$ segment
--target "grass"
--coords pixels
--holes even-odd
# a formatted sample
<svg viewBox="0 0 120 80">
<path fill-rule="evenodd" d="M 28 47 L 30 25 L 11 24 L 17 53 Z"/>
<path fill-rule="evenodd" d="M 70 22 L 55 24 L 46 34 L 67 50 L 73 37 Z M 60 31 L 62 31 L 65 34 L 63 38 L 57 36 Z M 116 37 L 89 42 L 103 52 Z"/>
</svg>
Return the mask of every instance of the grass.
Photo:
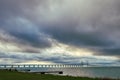
<svg viewBox="0 0 120 80">
<path fill-rule="evenodd" d="M 0 71 L 0 80 L 111 80 L 109 79 L 102 79 L 92 78 L 82 77 L 78 77 L 64 76 L 53 75 L 45 74 L 46 75 L 31 73 L 24 73 L 15 71 L 1 70 Z"/>
</svg>

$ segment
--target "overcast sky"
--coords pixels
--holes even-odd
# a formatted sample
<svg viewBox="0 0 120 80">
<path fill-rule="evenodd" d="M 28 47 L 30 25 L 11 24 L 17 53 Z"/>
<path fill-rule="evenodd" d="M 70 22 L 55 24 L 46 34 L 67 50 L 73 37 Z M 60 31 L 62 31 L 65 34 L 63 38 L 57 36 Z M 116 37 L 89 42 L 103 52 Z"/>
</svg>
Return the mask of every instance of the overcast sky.
<svg viewBox="0 0 120 80">
<path fill-rule="evenodd" d="M 89 60 L 91 62 L 112 62 L 120 61 L 120 0 L 0 0 L 0 63 L 38 63 L 45 64 L 58 63 L 62 63 L 66 64 L 70 63 L 74 64 L 75 63 L 80 63 L 81 61 L 85 61 Z"/>
</svg>

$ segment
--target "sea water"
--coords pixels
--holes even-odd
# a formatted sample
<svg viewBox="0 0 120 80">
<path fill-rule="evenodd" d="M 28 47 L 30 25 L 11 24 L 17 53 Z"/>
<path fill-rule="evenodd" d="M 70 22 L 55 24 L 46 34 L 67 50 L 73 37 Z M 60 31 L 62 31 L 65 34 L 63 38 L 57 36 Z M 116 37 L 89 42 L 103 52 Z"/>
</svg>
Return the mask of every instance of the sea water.
<svg viewBox="0 0 120 80">
<path fill-rule="evenodd" d="M 79 68 L 75 67 L 77 68 L 30 68 L 31 72 L 35 72 L 46 71 L 63 71 L 63 74 L 62 75 L 74 76 L 87 77 L 91 77 L 106 78 L 113 78 L 120 79 L 120 67 L 77 67 Z"/>
</svg>

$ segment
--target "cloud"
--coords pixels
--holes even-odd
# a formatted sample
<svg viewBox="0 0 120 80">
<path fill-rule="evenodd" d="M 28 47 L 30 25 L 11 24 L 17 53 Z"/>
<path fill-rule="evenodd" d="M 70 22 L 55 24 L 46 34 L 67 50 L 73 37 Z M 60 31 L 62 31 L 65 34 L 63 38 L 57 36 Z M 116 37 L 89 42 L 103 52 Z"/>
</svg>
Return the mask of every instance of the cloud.
<svg viewBox="0 0 120 80">
<path fill-rule="evenodd" d="M 109 58 L 108 60 L 108 57 L 105 58 L 93 56 L 83 56 L 85 57 L 81 56 L 82 57 L 78 56 L 74 57 L 72 55 L 68 55 L 64 53 L 63 52 L 64 56 L 62 55 L 61 55 L 62 53 L 57 55 L 53 55 L 56 53 L 52 53 L 48 58 L 47 54 L 41 54 L 43 53 L 39 54 L 34 54 L 30 53 L 32 54 L 26 53 L 12 53 L 0 52 L 0 59 L 1 57 L 0 61 L 1 59 L 3 64 L 3 62 L 5 63 L 10 62 L 7 64 L 14 63 L 18 63 L 16 64 L 20 63 L 24 63 L 28 62 L 33 61 L 33 65 L 35 60 L 35 62 L 41 62 L 43 62 L 41 61 L 46 62 L 52 63 L 63 64 L 80 64 L 81 62 L 82 61 L 86 63 L 86 61 L 89 61 L 89 63 L 102 63 L 111 62 L 113 63 L 118 61 L 118 59 Z M 112 60 L 109 60 L 110 59 Z M 4 60 L 6 61 L 3 61 Z"/>
<path fill-rule="evenodd" d="M 11 52 L 23 52 L 36 53 L 40 53 L 40 52 L 42 48 L 46 48 L 51 46 L 51 41 L 49 40 L 45 40 L 49 42 L 47 42 L 41 40 L 43 40 L 44 39 L 39 40 L 41 39 L 35 41 L 40 41 L 37 43 L 36 43 L 32 41 L 30 43 L 29 39 L 27 40 L 28 39 L 24 40 L 21 36 L 21 38 L 14 36 L 7 32 L 2 30 L 0 30 L 0 51 Z M 48 43 L 48 45 L 43 45 L 46 44 L 47 44 Z M 48 36 L 47 39 L 49 39 Z M 41 41 L 43 42 L 42 44 Z"/>
<path fill-rule="evenodd" d="M 109 56 L 109 55 L 118 57 L 119 59 L 120 55 L 120 48 L 106 48 L 108 49 L 102 48 L 104 49 L 98 49 L 98 52 L 100 53 L 95 53 L 99 55 Z"/>
<path fill-rule="evenodd" d="M 52 44 L 56 44 L 53 40 L 58 41 L 56 42 L 61 43 L 67 45 L 71 47 L 74 46 L 77 48 L 86 48 L 91 50 L 95 53 L 94 56 L 97 55 L 118 56 L 120 56 L 119 50 L 120 44 L 120 27 L 119 29 L 120 23 L 120 8 L 119 10 L 120 1 L 118 0 L 107 0 L 103 1 L 99 0 L 90 0 L 92 1 L 84 0 L 61 0 L 63 1 L 55 0 L 57 1 L 49 0 L 20 0 L 21 1 L 13 0 L 0 0 L 0 31 L 1 29 L 0 34 L 0 42 L 3 43 L 8 43 L 13 45 L 20 49 L 16 50 L 11 50 L 14 51 L 22 52 L 37 53 L 41 53 L 41 50 L 43 50 L 46 48 L 56 47 Z M 61 62 L 61 58 L 57 60 L 57 57 L 53 57 L 53 61 L 60 62 Z M 7 36 L 2 37 L 4 35 L 2 31 L 4 31 Z M 45 60 L 50 60 L 52 61 L 52 58 L 48 58 Z M 67 62 L 67 59 L 66 61 L 63 62 Z M 62 55 L 57 55 L 60 56 Z"/>
<path fill-rule="evenodd" d="M 86 1 L 88 2 L 84 1 L 80 0 L 81 1 L 75 0 L 74 2 L 72 1 L 66 1 L 62 4 L 66 4 L 62 10 L 60 9 L 62 8 L 57 7 L 52 11 L 50 11 L 45 15 L 52 14 L 49 16 L 53 16 L 52 19 L 48 17 L 48 19 L 46 19 L 45 24 L 43 21 L 44 26 L 42 29 L 48 34 L 52 35 L 52 37 L 65 44 L 71 45 L 71 44 L 76 46 L 83 47 L 89 47 L 90 49 L 94 47 L 95 48 L 96 46 L 96 50 L 95 49 L 91 49 L 97 51 L 98 51 L 97 54 L 105 55 L 109 55 L 113 56 L 120 55 L 120 53 L 115 50 L 119 50 L 118 49 L 114 49 L 115 53 L 111 53 L 105 48 L 109 48 L 110 52 L 111 47 L 114 47 L 119 48 L 120 44 L 119 43 L 120 37 L 119 39 L 120 30 L 119 26 L 120 16 L 119 18 L 120 14 L 119 5 L 120 1 L 116 0 L 117 1 L 109 0 L 109 1 L 107 0 L 103 2 L 103 1 L 98 0 Z M 58 11 L 59 10 L 64 12 L 60 14 L 56 12 Z M 57 13 L 55 14 L 57 14 L 57 17 L 52 15 L 53 14 Z M 55 9 L 56 11 L 55 13 L 54 11 Z M 60 3 L 55 3 L 58 4 Z M 100 49 L 102 48 L 103 50 Z M 66 2 L 68 3 L 65 3 Z M 53 18 L 54 17 L 56 18 Z"/>
<path fill-rule="evenodd" d="M 33 9 L 39 4 L 37 3 L 41 4 L 46 2 L 44 1 L 40 1 L 34 0 L 36 1 L 24 0 L 20 1 L 12 0 L 11 1 L 7 0 L 6 1 L 2 0 L 0 2 L 0 13 L 1 11 L 0 15 L 1 19 L 0 20 L 1 21 L 0 25 L 0 29 L 6 32 L 7 32 L 7 34 L 13 37 L 15 37 L 17 41 L 14 41 L 19 44 L 19 43 L 22 44 L 27 44 L 25 45 L 29 44 L 31 46 L 43 48 L 45 47 L 49 47 L 51 46 L 51 42 L 48 39 L 50 38 L 42 32 L 38 30 L 37 26 L 32 23 L 34 22 L 29 21 L 24 15 L 24 13 L 27 14 L 29 13 L 25 11 L 29 11 L 29 9 Z M 9 38 L 8 41 L 9 43 Z"/>
<path fill-rule="evenodd" d="M 90 47 L 88 46 L 93 47 L 102 47 L 111 46 L 112 42 L 111 44 L 111 41 L 106 40 L 104 36 L 102 36 L 97 33 L 80 33 L 73 30 L 69 30 L 71 29 L 67 30 L 62 29 L 56 28 L 58 29 L 52 28 L 48 29 L 47 28 L 46 32 L 51 35 L 52 35 L 53 38 L 56 39 L 61 42 L 69 45 L 74 45 L 80 47 L 85 47 L 83 46 Z"/>
<path fill-rule="evenodd" d="M 2 29 L 6 31 L 4 32 L 6 32 L 10 35 L 18 39 L 15 40 L 18 40 L 20 42 L 21 40 L 21 44 L 30 44 L 31 46 L 38 47 L 42 47 L 40 48 L 45 47 L 50 47 L 51 45 L 51 44 L 48 39 L 50 37 L 40 32 L 35 25 L 34 25 L 28 21 L 24 19 L 20 18 L 18 18 L 16 19 L 11 20 L 13 19 L 9 20 L 11 21 L 6 22 L 6 23 Z"/>
</svg>

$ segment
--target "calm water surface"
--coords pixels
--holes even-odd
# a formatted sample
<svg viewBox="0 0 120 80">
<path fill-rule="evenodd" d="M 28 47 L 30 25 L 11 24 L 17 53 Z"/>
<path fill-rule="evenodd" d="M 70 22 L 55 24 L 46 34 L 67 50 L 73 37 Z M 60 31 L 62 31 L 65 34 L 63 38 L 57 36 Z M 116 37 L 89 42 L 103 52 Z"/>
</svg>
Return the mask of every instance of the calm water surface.
<svg viewBox="0 0 120 80">
<path fill-rule="evenodd" d="M 113 78 L 120 79 L 120 67 L 85 67 L 71 68 L 39 68 L 35 67 L 37 68 L 16 68 L 19 70 L 30 69 L 32 73 L 33 72 L 48 71 L 63 71 L 63 74 L 62 75 L 76 76 L 85 77 L 93 77 L 108 78 Z"/>
<path fill-rule="evenodd" d="M 75 76 L 90 77 L 98 77 L 102 78 L 100 77 L 105 78 L 117 78 L 118 79 L 119 78 L 120 80 L 120 67 L 80 67 L 78 68 L 31 68 L 31 71 L 39 71 L 37 72 L 42 71 L 63 71 L 63 75 Z"/>
</svg>

